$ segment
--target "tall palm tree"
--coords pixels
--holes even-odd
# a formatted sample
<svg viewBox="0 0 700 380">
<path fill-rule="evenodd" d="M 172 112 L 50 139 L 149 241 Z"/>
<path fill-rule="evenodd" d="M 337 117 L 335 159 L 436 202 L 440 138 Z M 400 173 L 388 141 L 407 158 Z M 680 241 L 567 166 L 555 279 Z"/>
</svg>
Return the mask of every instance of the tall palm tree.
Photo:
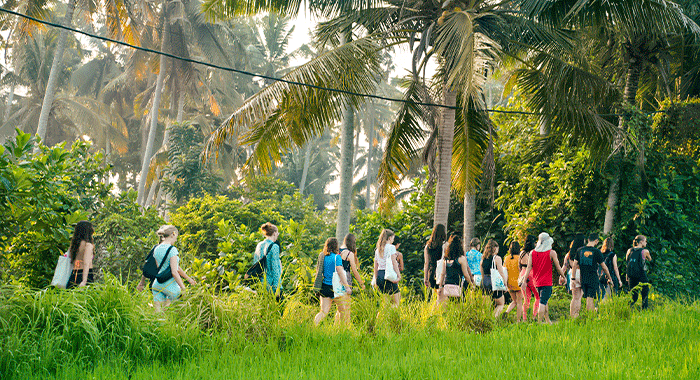
<svg viewBox="0 0 700 380">
<path fill-rule="evenodd" d="M 608 54 L 607 60 L 619 60 L 623 62 L 623 86 L 618 92 L 618 104 L 638 107 L 638 98 L 640 79 L 645 67 L 653 64 L 659 71 L 659 75 L 665 83 L 669 83 L 668 62 L 668 52 L 674 49 L 674 44 L 685 47 L 685 35 L 693 35 L 696 40 L 700 39 L 700 28 L 693 20 L 686 16 L 678 5 L 668 0 L 645 1 L 631 0 L 604 1 L 584 0 L 554 0 L 550 1 L 528 0 L 519 0 L 521 9 L 531 18 L 556 27 L 574 27 L 580 30 L 593 29 L 607 46 L 600 46 L 601 50 Z M 607 234 L 612 231 L 618 202 L 621 175 L 619 165 L 613 164 L 603 232 Z M 578 66 L 567 72 L 566 80 L 592 83 L 600 81 L 601 76 L 581 68 L 586 66 Z M 624 116 L 619 116 L 613 146 L 609 149 L 615 156 L 619 155 L 625 141 L 626 131 Z M 601 95 L 590 98 L 609 98 L 615 96 L 614 85 L 603 84 L 603 93 L 594 89 L 592 93 Z M 539 96 L 538 102 L 548 109 L 545 113 L 551 116 L 558 111 L 553 111 L 552 103 L 560 97 L 551 96 L 549 101 L 543 96 Z M 584 98 L 585 91 L 579 91 L 576 100 L 585 106 L 592 103 Z M 530 89 L 535 88 L 541 91 L 543 87 L 532 80 Z M 571 123 L 572 128 L 580 128 L 581 123 Z M 568 86 L 580 90 L 586 86 Z"/>
</svg>

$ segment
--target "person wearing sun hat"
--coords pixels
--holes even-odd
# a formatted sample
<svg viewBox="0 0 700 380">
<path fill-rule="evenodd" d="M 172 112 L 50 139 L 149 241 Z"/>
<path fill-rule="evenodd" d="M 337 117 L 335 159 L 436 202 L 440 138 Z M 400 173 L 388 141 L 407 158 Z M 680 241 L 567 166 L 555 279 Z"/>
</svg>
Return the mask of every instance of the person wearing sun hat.
<svg viewBox="0 0 700 380">
<path fill-rule="evenodd" d="M 540 303 L 538 313 L 538 321 L 541 322 L 551 323 L 547 305 L 552 293 L 553 280 L 551 270 L 553 264 L 560 275 L 559 281 L 561 285 L 565 280 L 565 274 L 561 267 L 556 253 L 552 248 L 553 240 L 549 234 L 544 232 L 539 235 L 537 244 L 535 248 L 529 256 L 526 270 L 522 278 L 521 288 L 524 292 L 527 287 L 527 281 L 533 281 L 540 295 Z M 532 271 L 532 280 L 528 277 Z"/>
</svg>

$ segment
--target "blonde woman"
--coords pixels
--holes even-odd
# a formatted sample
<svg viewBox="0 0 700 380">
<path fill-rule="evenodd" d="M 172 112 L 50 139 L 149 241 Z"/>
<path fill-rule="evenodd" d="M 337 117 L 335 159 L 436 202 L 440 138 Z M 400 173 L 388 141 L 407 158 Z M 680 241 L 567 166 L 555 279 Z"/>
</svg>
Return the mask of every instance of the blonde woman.
<svg viewBox="0 0 700 380">
<path fill-rule="evenodd" d="M 500 275 L 505 280 L 507 279 L 501 258 L 498 254 L 499 246 L 493 239 L 490 239 L 485 246 L 480 265 L 482 276 L 482 288 L 485 294 L 490 295 L 496 305 L 494 313 L 495 318 L 498 318 L 503 311 L 505 302 L 504 291 L 493 291 L 492 286 L 491 269 L 495 267 Z"/>
<path fill-rule="evenodd" d="M 382 293 L 391 295 L 392 301 L 397 306 L 400 302 L 400 293 L 398 287 L 398 283 L 401 278 L 396 248 L 393 244 L 395 237 L 394 232 L 388 229 L 384 229 L 379 236 L 376 248 L 374 262 L 374 272 L 373 281 Z M 397 280 L 392 281 L 385 279 L 388 264 L 392 265 L 393 270 L 397 275 Z"/>
<path fill-rule="evenodd" d="M 163 307 L 167 307 L 174 301 L 178 299 L 183 289 L 185 289 L 182 279 L 183 277 L 192 285 L 196 284 L 184 271 L 179 268 L 179 252 L 174 246 L 179 235 L 176 227 L 172 225 L 162 225 L 157 232 L 160 242 L 153 250 L 153 255 L 158 265 L 165 259 L 168 265 L 163 265 L 156 280 L 152 284 L 151 288 L 153 295 L 153 304 L 156 312 L 161 312 Z M 140 292 L 145 286 L 146 277 L 143 276 L 137 288 Z"/>
</svg>

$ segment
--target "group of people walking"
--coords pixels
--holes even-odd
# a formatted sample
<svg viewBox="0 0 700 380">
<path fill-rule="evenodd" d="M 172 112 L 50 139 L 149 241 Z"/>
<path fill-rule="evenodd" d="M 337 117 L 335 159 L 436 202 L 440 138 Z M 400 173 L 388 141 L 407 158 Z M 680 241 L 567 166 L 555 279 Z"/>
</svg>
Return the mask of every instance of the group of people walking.
<svg viewBox="0 0 700 380">
<path fill-rule="evenodd" d="M 550 323 L 548 306 L 553 284 L 553 268 L 559 275 L 559 285 L 566 285 L 572 295 L 570 315 L 577 318 L 584 297 L 588 310 L 594 310 L 596 298 L 608 298 L 618 293 L 622 283 L 612 237 L 604 240 L 601 251 L 597 247 L 600 242 L 596 232 L 585 238 L 578 234 L 572 243 L 561 267 L 556 251 L 552 249 L 553 239 L 544 231 L 537 237 L 528 235 L 522 247 L 518 241 L 511 242 L 504 257 L 499 256 L 499 244 L 492 239 L 488 240 L 481 251 L 481 241 L 477 238 L 471 239 L 466 253 L 460 236 L 456 234 L 447 237 L 445 226 L 437 223 L 424 249 L 424 285 L 431 290 L 438 306 L 450 299 L 462 297 L 466 288 L 476 289 L 495 302 L 494 316 L 498 318 L 504 311 L 508 313 L 516 309 L 516 321 L 526 321 L 531 298 L 534 296 L 533 316 L 539 321 Z M 349 233 L 340 245 L 336 238 L 328 238 L 318 257 L 314 287 L 320 298 L 320 310 L 313 320 L 317 326 L 327 315 L 334 303 L 337 307 L 335 321 L 349 323 L 353 278 L 359 287 L 366 289 L 361 275 L 355 235 Z M 151 252 L 158 268 L 150 286 L 155 310 L 160 311 L 178 298 L 184 288 L 183 278 L 191 284 L 197 283 L 179 267 L 179 252 L 174 246 L 178 237 L 177 227 L 164 224 L 157 232 L 160 242 Z M 396 233 L 385 228 L 378 238 L 374 255 L 372 285 L 398 306 L 401 295 L 398 285 L 404 269 L 403 255 L 394 243 Z M 66 254 L 71 258 L 72 271 L 66 287 L 82 287 L 93 281 L 93 227 L 88 221 L 81 221 L 76 225 L 69 250 Z M 277 227 L 271 223 L 264 223 L 260 229 L 266 238 L 255 247 L 254 262 L 262 266 L 263 278 L 269 290 L 280 294 L 282 269 Z M 632 304 L 636 303 L 640 292 L 643 308 L 647 308 L 649 290 L 646 263 L 652 260 L 645 235 L 638 235 L 625 256 L 627 263 L 627 280 L 632 291 Z M 136 289 L 142 291 L 148 280 L 145 271 Z M 505 294 L 510 294 L 511 303 L 505 308 Z"/>
<path fill-rule="evenodd" d="M 566 285 L 572 294 L 570 312 L 572 317 L 577 317 L 584 297 L 588 311 L 595 309 L 595 299 L 608 298 L 619 292 L 621 280 L 612 238 L 605 239 L 601 252 L 597 247 L 601 241 L 595 232 L 583 239 L 578 236 L 572 243 L 564 261 L 564 266 L 560 265 L 557 253 L 552 247 L 554 240 L 549 234 L 543 232 L 537 237 L 528 235 L 522 247 L 518 241 L 511 242 L 504 257 L 499 256 L 499 244 L 490 238 L 481 251 L 481 241 L 477 238 L 470 240 L 468 252 L 464 250 L 461 237 L 455 234 L 447 238 L 445 226 L 438 223 L 424 249 L 424 285 L 431 290 L 437 304 L 441 305 L 449 299 L 462 297 L 466 288 L 476 289 L 494 301 L 496 319 L 504 312 L 516 311 L 516 321 L 526 321 L 531 298 L 534 297 L 533 316 L 541 323 L 551 323 L 548 306 L 554 283 L 553 270 L 557 271 L 559 285 Z M 349 320 L 352 276 L 365 288 L 358 270 L 357 253 L 355 249 L 355 236 L 351 234 L 345 237 L 344 246 L 338 249 L 336 238 L 328 238 L 318 261 L 316 281 L 323 280 L 320 289 L 320 310 L 314 320 L 316 326 L 326 317 L 333 303 L 337 304 L 336 322 Z M 394 242 L 395 236 L 393 231 L 386 229 L 379 235 L 374 256 L 372 285 L 390 298 L 396 306 L 400 301 L 399 283 L 403 269 L 403 259 Z M 642 297 L 642 307 L 647 309 L 649 289 L 645 263 L 652 259 L 646 247 L 646 237 L 639 235 L 633 240 L 633 247 L 627 251 L 627 279 L 632 291 L 632 304 L 636 303 L 640 290 Z M 511 303 L 505 308 L 505 294 L 510 294 Z M 342 251 L 352 258 L 351 266 L 342 255 Z"/>
</svg>

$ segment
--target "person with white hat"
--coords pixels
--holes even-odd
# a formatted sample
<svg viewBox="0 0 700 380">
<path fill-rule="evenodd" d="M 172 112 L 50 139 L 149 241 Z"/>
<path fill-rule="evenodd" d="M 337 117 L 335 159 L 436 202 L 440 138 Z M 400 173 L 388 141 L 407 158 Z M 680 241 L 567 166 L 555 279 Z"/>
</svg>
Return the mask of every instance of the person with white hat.
<svg viewBox="0 0 700 380">
<path fill-rule="evenodd" d="M 538 313 L 538 321 L 541 322 L 551 323 L 547 304 L 552 292 L 553 281 L 551 273 L 552 264 L 560 275 L 559 284 L 565 283 L 565 274 L 561 267 L 556 253 L 552 248 L 553 240 L 548 233 L 543 232 L 540 235 L 536 246 L 529 256 L 527 267 L 524 274 L 521 278 L 521 288 L 524 292 L 527 287 L 528 281 L 533 281 L 540 295 L 540 303 Z M 532 271 L 532 279 L 528 276 Z"/>
</svg>

